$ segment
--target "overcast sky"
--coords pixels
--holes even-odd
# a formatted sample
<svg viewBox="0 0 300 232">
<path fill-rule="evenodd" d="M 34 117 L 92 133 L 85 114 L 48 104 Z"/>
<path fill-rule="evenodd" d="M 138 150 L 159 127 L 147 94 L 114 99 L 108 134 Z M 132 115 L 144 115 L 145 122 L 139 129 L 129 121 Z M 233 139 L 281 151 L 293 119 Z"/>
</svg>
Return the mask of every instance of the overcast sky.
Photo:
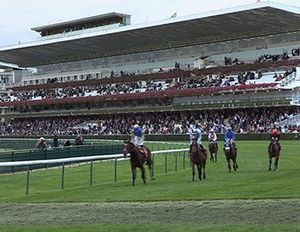
<svg viewBox="0 0 300 232">
<path fill-rule="evenodd" d="M 0 5 L 1 18 L 0 23 L 1 32 L 0 35 L 0 47 L 17 43 L 36 40 L 39 34 L 30 30 L 33 27 L 40 26 L 90 16 L 112 12 L 126 13 L 132 15 L 132 24 L 139 24 L 152 21 L 167 19 L 176 12 L 178 17 L 212 10 L 228 8 L 234 6 L 247 4 L 256 2 L 256 0 L 168 0 L 166 1 L 160 0 L 87 0 L 1 0 Z M 300 6 L 300 0 L 273 0 L 291 5 Z"/>
</svg>

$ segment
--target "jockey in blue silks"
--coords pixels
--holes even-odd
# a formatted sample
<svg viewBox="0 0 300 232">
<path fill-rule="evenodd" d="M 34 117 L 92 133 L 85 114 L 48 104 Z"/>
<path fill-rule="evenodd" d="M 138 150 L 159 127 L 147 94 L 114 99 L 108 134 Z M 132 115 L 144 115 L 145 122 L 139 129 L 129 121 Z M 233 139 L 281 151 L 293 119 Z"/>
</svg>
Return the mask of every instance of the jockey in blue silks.
<svg viewBox="0 0 300 232">
<path fill-rule="evenodd" d="M 224 135 L 224 139 L 225 145 L 223 146 L 227 147 L 232 144 L 234 147 L 235 149 L 235 144 L 234 142 L 236 138 L 236 133 L 232 130 L 233 129 L 229 126 L 226 131 Z"/>
<path fill-rule="evenodd" d="M 142 146 L 144 142 L 143 139 L 143 135 L 144 129 L 137 124 L 136 124 L 131 128 L 131 133 L 134 135 L 134 139 L 133 144 L 138 147 L 141 147 Z"/>
</svg>

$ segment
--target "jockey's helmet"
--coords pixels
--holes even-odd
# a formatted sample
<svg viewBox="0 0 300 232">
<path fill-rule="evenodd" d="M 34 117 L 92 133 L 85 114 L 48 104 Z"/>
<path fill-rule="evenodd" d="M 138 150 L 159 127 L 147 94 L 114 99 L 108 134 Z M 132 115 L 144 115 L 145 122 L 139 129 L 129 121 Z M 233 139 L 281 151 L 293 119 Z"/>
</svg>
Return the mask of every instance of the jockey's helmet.
<svg viewBox="0 0 300 232">
<path fill-rule="evenodd" d="M 46 139 L 44 137 L 39 137 L 41 138 L 38 140 L 43 141 Z"/>
<path fill-rule="evenodd" d="M 233 129 L 231 128 L 233 127 L 229 126 L 228 125 L 227 130 L 231 131 Z"/>
<path fill-rule="evenodd" d="M 213 127 L 211 130 L 210 128 L 210 132 L 213 133 L 214 131 Z"/>
<path fill-rule="evenodd" d="M 133 127 L 134 129 L 139 128 L 139 125 L 137 124 L 136 123 Z"/>
</svg>

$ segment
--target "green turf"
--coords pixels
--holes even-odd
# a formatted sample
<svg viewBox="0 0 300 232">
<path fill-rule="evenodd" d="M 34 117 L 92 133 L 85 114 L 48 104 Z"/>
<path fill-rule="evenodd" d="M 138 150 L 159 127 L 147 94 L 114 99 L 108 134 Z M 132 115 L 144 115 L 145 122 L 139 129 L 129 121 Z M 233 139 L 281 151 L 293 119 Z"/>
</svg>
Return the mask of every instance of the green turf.
<svg viewBox="0 0 300 232">
<path fill-rule="evenodd" d="M 155 156 L 155 180 L 150 180 L 146 186 L 142 182 L 139 174 L 136 187 L 131 187 L 131 177 L 129 161 L 118 162 L 118 178 L 116 184 L 114 180 L 114 167 L 112 162 L 94 163 L 93 187 L 89 187 L 89 165 L 74 165 L 65 169 L 65 189 L 61 191 L 61 168 L 35 171 L 30 174 L 30 194 L 25 196 L 25 187 L 26 173 L 0 175 L 1 190 L 0 195 L 0 203 L 39 202 L 94 202 L 117 201 L 145 201 L 231 199 L 296 198 L 300 198 L 300 188 L 299 181 L 300 177 L 299 166 L 300 161 L 299 148 L 299 141 L 282 141 L 283 150 L 280 159 L 279 172 L 267 171 L 268 166 L 267 149 L 268 141 L 239 141 L 238 146 L 238 161 L 240 169 L 235 173 L 228 173 L 227 167 L 222 150 L 219 155 L 219 161 L 216 165 L 208 161 L 207 168 L 207 179 L 200 182 L 197 180 L 194 184 L 191 180 L 191 172 L 187 158 L 185 164 L 187 169 L 183 171 L 183 156 L 178 157 L 178 171 L 175 173 L 175 159 L 173 155 L 168 156 L 167 174 L 165 174 L 164 156 Z M 268 231 L 272 232 L 287 231 L 300 231 L 300 224 L 274 224 L 270 225 L 246 224 L 212 224 L 208 221 L 204 222 L 199 221 L 199 224 L 121 224 L 69 225 L 62 226 L 58 225 L 28 226 L 10 226 L 0 225 L 0 232 L 17 231 L 27 232 L 44 231 L 56 231 L 60 232 L 77 231 L 174 231 L 235 231 L 239 232 L 250 231 Z M 152 149 L 163 149 L 178 148 L 178 146 L 162 145 L 152 145 Z"/>
<path fill-rule="evenodd" d="M 25 196 L 25 184 L 26 174 L 22 173 L 11 175 L 0 175 L 1 188 L 0 195 L 0 202 L 84 202 L 119 201 L 140 201 L 185 200 L 230 199 L 251 199 L 274 198 L 300 198 L 300 187 L 299 183 L 300 175 L 299 168 L 300 158 L 298 141 L 282 141 L 283 150 L 280 159 L 280 172 L 268 171 L 267 145 L 267 141 L 239 141 L 238 146 L 238 155 L 239 171 L 235 173 L 229 173 L 225 161 L 223 151 L 219 155 L 219 161 L 216 165 L 208 161 L 207 168 L 207 179 L 200 182 L 191 183 L 191 172 L 188 159 L 186 162 L 186 170 L 182 171 L 182 156 L 178 158 L 178 173 L 175 172 L 175 159 L 173 155 L 168 156 L 168 174 L 164 170 L 164 156 L 155 156 L 155 180 L 149 181 L 147 186 L 143 185 L 139 174 L 135 188 L 131 186 L 131 175 L 128 161 L 119 162 L 118 169 L 118 181 L 114 183 L 114 168 L 112 162 L 98 163 L 94 164 L 93 186 L 89 187 L 89 165 L 73 166 L 65 169 L 65 188 L 61 191 L 61 168 L 51 169 L 32 172 L 30 178 L 30 194 Z"/>
<path fill-rule="evenodd" d="M 184 231 L 197 232 L 217 232 L 215 231 L 226 232 L 232 231 L 239 232 L 244 232 L 248 231 L 255 232 L 296 232 L 300 230 L 300 226 L 298 225 L 258 225 L 213 225 L 191 224 L 138 224 L 132 225 L 134 224 L 110 225 L 112 224 L 104 225 L 95 225 L 73 226 L 60 226 L 58 227 L 54 226 L 44 227 L 46 226 L 16 227 L 8 227 L 0 226 L 0 232 L 32 232 L 41 231 L 46 232 L 50 231 L 63 232 L 78 232 L 82 231 L 97 232 L 99 231 L 104 232 L 120 231 L 129 232 L 141 232 L 139 231 L 148 232 L 162 232 L 160 231 L 169 232 L 180 232 Z"/>
</svg>

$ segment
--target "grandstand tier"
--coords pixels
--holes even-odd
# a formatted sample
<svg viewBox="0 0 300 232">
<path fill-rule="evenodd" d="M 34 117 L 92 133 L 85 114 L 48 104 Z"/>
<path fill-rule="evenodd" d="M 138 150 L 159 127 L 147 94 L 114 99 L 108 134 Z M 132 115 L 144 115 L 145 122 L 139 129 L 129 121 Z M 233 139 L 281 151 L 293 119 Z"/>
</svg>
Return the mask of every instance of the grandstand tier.
<svg viewBox="0 0 300 232">
<path fill-rule="evenodd" d="M 3 61 L 16 63 L 24 75 L 21 83 L 8 86 L 6 77 L 1 82 L 1 86 L 5 91 L 0 92 L 1 99 L 0 103 L 2 123 L 0 128 L 2 134 L 23 135 L 38 133 L 45 134 L 58 133 L 86 133 L 77 126 L 93 120 L 98 120 L 96 130 L 91 129 L 88 133 L 126 133 L 134 119 L 141 118 L 144 125 L 153 133 L 186 133 L 186 127 L 190 124 L 203 119 L 203 114 L 217 114 L 219 118 L 204 123 L 207 129 L 217 126 L 223 130 L 233 120 L 235 129 L 242 133 L 267 131 L 274 124 L 300 112 L 295 104 L 298 100 L 298 92 L 294 90 L 300 83 L 300 29 L 300 9 L 270 2 L 262 2 L 236 8 L 178 18 L 173 18 L 160 22 L 148 23 L 144 25 L 129 25 L 129 15 L 114 13 L 34 28 L 41 36 L 38 41 L 0 48 L 0 56 Z M 235 120 L 236 116 L 252 122 L 251 127 Z M 253 111 L 265 118 L 268 113 L 274 116 L 268 119 L 257 118 Z M 158 117 L 159 122 L 149 121 L 145 115 L 152 113 L 149 117 L 153 120 Z M 222 113 L 227 114 L 231 109 L 234 113 L 222 119 Z M 167 119 L 176 114 L 176 119 L 170 124 Z M 44 123 L 48 127 L 40 131 L 39 125 Z M 122 128 L 114 128 L 113 123 L 122 124 Z M 58 124 L 62 120 L 67 127 Z M 264 122 L 254 124 L 255 120 Z M 15 72 L 9 75 L 15 78 Z"/>
</svg>

